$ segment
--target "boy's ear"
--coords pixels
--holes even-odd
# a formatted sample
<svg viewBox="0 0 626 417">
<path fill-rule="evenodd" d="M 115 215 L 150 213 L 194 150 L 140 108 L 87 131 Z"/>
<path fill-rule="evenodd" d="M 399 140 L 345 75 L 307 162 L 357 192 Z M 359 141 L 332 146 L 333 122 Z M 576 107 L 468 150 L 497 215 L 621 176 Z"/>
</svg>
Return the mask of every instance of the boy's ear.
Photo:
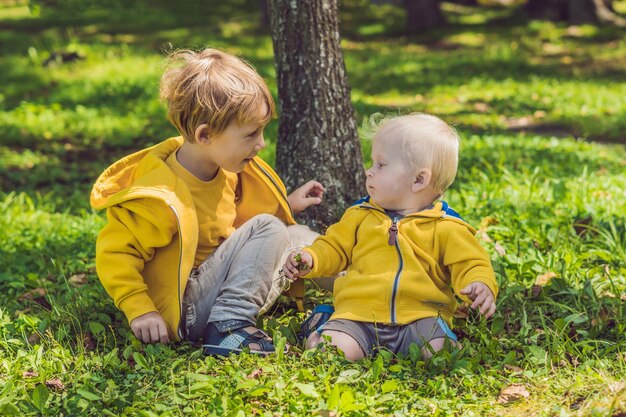
<svg viewBox="0 0 626 417">
<path fill-rule="evenodd" d="M 431 181 L 432 175 L 431 170 L 426 168 L 421 168 L 416 174 L 415 179 L 412 185 L 412 192 L 418 192 L 424 189 L 429 186 Z"/>
<path fill-rule="evenodd" d="M 209 144 L 211 141 L 211 137 L 210 139 L 208 124 L 200 124 L 196 129 L 194 133 L 194 136 L 197 143 L 202 144 Z"/>
</svg>

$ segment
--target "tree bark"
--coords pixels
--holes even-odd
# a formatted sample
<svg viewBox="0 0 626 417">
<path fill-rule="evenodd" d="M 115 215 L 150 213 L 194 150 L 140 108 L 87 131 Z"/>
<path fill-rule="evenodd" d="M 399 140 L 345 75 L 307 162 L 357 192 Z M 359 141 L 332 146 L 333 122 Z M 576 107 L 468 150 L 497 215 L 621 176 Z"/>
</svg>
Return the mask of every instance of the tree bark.
<svg viewBox="0 0 626 417">
<path fill-rule="evenodd" d="M 270 27 L 270 22 L 269 9 L 268 0 L 259 0 L 258 5 L 259 3 L 259 8 L 261 16 L 261 28 L 266 29 Z"/>
<path fill-rule="evenodd" d="M 308 208 L 300 218 L 315 229 L 321 231 L 336 221 L 350 204 L 365 193 L 365 176 L 359 137 L 340 43 L 338 11 L 338 0 L 269 0 L 271 27 L 278 84 L 280 115 L 276 161 L 277 171 L 291 190 L 311 179 L 318 179 L 326 189 L 324 201 L 321 205 Z"/>
<path fill-rule="evenodd" d="M 540 19 L 547 19 L 557 21 L 564 21 L 574 24 L 603 22 L 612 24 L 623 27 L 626 25 L 626 19 L 616 14 L 613 10 L 611 0 L 528 0 L 526 7 L 526 11 L 531 18 Z"/>
<path fill-rule="evenodd" d="M 407 17 L 406 24 L 407 34 L 412 35 L 417 34 L 423 31 L 442 26 L 446 23 L 445 19 L 441 11 L 439 0 L 404 0 L 404 4 Z"/>
</svg>

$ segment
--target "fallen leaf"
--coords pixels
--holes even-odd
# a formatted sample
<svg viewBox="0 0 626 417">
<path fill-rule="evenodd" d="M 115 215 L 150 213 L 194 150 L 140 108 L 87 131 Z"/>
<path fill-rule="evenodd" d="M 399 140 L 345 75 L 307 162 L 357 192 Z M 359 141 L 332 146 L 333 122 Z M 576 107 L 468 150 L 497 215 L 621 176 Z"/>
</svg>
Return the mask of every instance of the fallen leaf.
<svg viewBox="0 0 626 417">
<path fill-rule="evenodd" d="M 249 379 L 257 379 L 263 372 L 264 371 L 260 368 L 258 368 L 251 372 L 246 378 Z"/>
<path fill-rule="evenodd" d="M 609 384 L 609 390 L 612 394 L 616 394 L 626 389 L 626 382 L 621 381 L 619 382 L 614 382 Z"/>
<path fill-rule="evenodd" d="M 501 256 L 505 256 L 506 254 L 506 252 L 504 248 L 500 243 L 496 242 L 494 246 L 494 248 L 499 255 Z"/>
<path fill-rule="evenodd" d="M 577 357 L 569 353 L 566 353 L 566 358 L 568 359 L 569 363 L 575 366 L 577 366 L 579 365 L 579 361 Z"/>
<path fill-rule="evenodd" d="M 510 372 L 521 373 L 523 372 L 523 369 L 519 367 L 511 365 L 506 364 L 505 366 L 504 364 L 504 369 L 510 371 Z"/>
<path fill-rule="evenodd" d="M 46 290 L 43 288 L 36 288 L 26 292 L 19 297 L 17 298 L 21 301 L 32 300 L 34 300 L 40 297 L 44 297 L 46 294 Z"/>
<path fill-rule="evenodd" d="M 91 333 L 92 332 L 85 332 L 83 336 L 83 345 L 86 351 L 91 351 L 95 350 L 96 346 L 95 342 Z"/>
<path fill-rule="evenodd" d="M 568 36 L 575 37 L 580 37 L 584 36 L 584 32 L 580 26 L 570 26 L 566 29 L 566 33 Z"/>
<path fill-rule="evenodd" d="M 513 384 L 501 390 L 497 401 L 501 404 L 506 404 L 517 401 L 521 399 L 531 397 L 524 385 L 520 384 Z"/>
<path fill-rule="evenodd" d="M 481 219 L 479 229 L 481 230 L 485 230 L 489 226 L 493 224 L 497 224 L 499 223 L 498 219 L 492 216 L 487 216 Z"/>
<path fill-rule="evenodd" d="M 463 319 L 467 319 L 469 316 L 469 306 L 467 303 L 463 302 L 463 303 L 458 304 L 457 308 L 454 313 L 454 317 L 456 318 Z"/>
<path fill-rule="evenodd" d="M 543 287 L 539 285 L 533 285 L 531 288 L 531 298 L 537 298 L 542 293 Z"/>
<path fill-rule="evenodd" d="M 489 236 L 486 231 L 480 230 L 479 231 L 477 235 L 477 236 L 480 241 L 483 241 L 491 244 L 492 240 Z"/>
<path fill-rule="evenodd" d="M 531 125 L 533 121 L 532 117 L 528 116 L 522 116 L 524 117 L 516 118 L 510 118 L 506 119 L 506 126 L 509 128 L 522 128 L 527 127 Z"/>
<path fill-rule="evenodd" d="M 83 273 L 84 274 L 77 274 L 72 276 L 68 279 L 69 283 L 70 283 L 75 286 L 79 286 L 83 285 L 87 283 L 87 275 Z"/>
<path fill-rule="evenodd" d="M 28 371 L 23 372 L 22 377 L 25 378 L 34 378 L 39 376 L 38 372 L 30 370 Z"/>
<path fill-rule="evenodd" d="M 37 332 L 33 332 L 27 339 L 27 342 L 32 346 L 38 344 L 41 339 L 41 335 Z"/>
<path fill-rule="evenodd" d="M 49 380 L 45 381 L 45 385 L 50 388 L 52 388 L 58 390 L 64 390 L 65 388 L 64 384 L 62 382 L 59 378 L 54 378 Z"/>
<path fill-rule="evenodd" d="M 557 277 L 557 274 L 551 271 L 548 272 L 538 276 L 537 277 L 535 281 L 535 285 L 543 287 L 551 283 L 552 278 Z"/>
<path fill-rule="evenodd" d="M 475 111 L 479 112 L 480 113 L 484 113 L 489 111 L 489 106 L 487 103 L 481 102 L 476 102 L 473 107 Z"/>
</svg>

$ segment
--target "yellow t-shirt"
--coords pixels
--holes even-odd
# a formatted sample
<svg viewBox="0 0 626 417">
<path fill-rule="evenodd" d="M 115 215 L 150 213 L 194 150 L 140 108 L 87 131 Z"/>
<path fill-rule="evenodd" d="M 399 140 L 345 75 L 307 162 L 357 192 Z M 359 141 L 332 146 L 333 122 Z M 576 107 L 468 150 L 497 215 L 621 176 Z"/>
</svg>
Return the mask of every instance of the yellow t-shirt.
<svg viewBox="0 0 626 417">
<path fill-rule="evenodd" d="M 180 164 L 176 158 L 176 151 L 167 158 L 166 163 L 172 170 L 187 186 L 191 193 L 197 214 L 199 230 L 198 244 L 194 260 L 194 267 L 198 266 L 228 237 L 235 231 L 234 222 L 236 215 L 235 193 L 238 179 L 237 174 L 229 172 L 219 168 L 215 177 L 209 181 L 201 181 Z"/>
</svg>

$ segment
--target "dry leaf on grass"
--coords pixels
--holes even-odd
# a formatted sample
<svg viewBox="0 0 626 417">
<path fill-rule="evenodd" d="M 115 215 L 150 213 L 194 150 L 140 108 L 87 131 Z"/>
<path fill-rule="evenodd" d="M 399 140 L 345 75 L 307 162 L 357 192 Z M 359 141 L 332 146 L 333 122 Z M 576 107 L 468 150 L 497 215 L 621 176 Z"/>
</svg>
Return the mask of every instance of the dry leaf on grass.
<svg viewBox="0 0 626 417">
<path fill-rule="evenodd" d="M 38 372 L 30 370 L 28 371 L 24 371 L 22 375 L 23 378 L 34 378 L 39 376 Z"/>
<path fill-rule="evenodd" d="M 27 339 L 28 344 L 32 346 L 37 344 L 40 342 L 41 338 L 41 336 L 39 332 L 35 332 L 31 334 Z"/>
<path fill-rule="evenodd" d="M 543 287 L 539 285 L 533 285 L 531 288 L 531 298 L 536 298 L 541 294 Z"/>
<path fill-rule="evenodd" d="M 258 368 L 251 372 L 246 378 L 249 379 L 257 379 L 263 372 L 264 371 L 260 368 Z"/>
<path fill-rule="evenodd" d="M 523 372 L 523 369 L 519 367 L 513 365 L 505 364 L 504 367 L 504 369 L 510 371 L 510 372 L 521 373 Z"/>
<path fill-rule="evenodd" d="M 458 304 L 457 308 L 454 313 L 454 317 L 456 318 L 463 319 L 467 319 L 469 316 L 469 311 L 470 307 L 467 303 L 463 302 L 463 303 Z"/>
<path fill-rule="evenodd" d="M 81 274 L 77 274 L 72 276 L 68 279 L 69 283 L 70 283 L 75 286 L 79 286 L 83 285 L 87 283 L 87 275 L 83 273 Z"/>
<path fill-rule="evenodd" d="M 34 300 L 38 298 L 43 297 L 46 295 L 46 290 L 43 288 L 35 288 L 24 293 L 19 297 L 18 298 L 19 301 Z"/>
<path fill-rule="evenodd" d="M 96 344 L 91 333 L 92 332 L 85 332 L 83 335 L 83 344 L 84 348 L 88 351 L 92 351 L 96 349 Z"/>
<path fill-rule="evenodd" d="M 524 385 L 520 384 L 513 384 L 501 390 L 497 401 L 501 404 L 506 404 L 517 401 L 521 399 L 531 397 Z"/>
<path fill-rule="evenodd" d="M 46 380 L 45 383 L 46 386 L 57 390 L 64 390 L 65 388 L 64 384 L 62 382 L 59 378 L 51 378 L 53 379 Z"/>
<path fill-rule="evenodd" d="M 547 285 L 551 283 L 552 278 L 557 277 L 557 274 L 551 271 L 550 271 L 538 276 L 537 277 L 535 281 L 535 285 L 539 286 L 543 286 L 542 287 Z"/>
<path fill-rule="evenodd" d="M 506 251 L 502 245 L 500 243 L 496 242 L 494 246 L 494 248 L 496 251 L 500 256 L 504 256 L 506 255 Z"/>
<path fill-rule="evenodd" d="M 486 231 L 480 230 L 479 229 L 477 236 L 480 241 L 483 241 L 491 244 L 492 240 Z"/>
</svg>

